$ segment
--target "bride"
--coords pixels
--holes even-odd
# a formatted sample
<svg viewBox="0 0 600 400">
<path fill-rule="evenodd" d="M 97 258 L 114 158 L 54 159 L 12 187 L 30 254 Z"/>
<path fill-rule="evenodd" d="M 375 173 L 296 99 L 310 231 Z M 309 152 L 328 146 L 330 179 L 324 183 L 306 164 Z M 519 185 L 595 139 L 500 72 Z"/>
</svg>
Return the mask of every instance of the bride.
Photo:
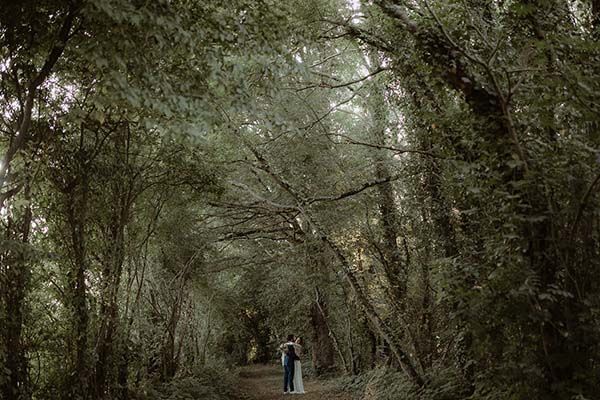
<svg viewBox="0 0 600 400">
<path fill-rule="evenodd" d="M 294 362 L 294 375 L 293 380 L 296 394 L 305 394 L 303 383 L 301 365 L 301 361 L 297 358 Z M 297 354 L 298 358 L 302 357 L 302 351 L 304 342 L 302 338 L 298 337 L 295 342 L 294 346 L 296 354 Z"/>
</svg>

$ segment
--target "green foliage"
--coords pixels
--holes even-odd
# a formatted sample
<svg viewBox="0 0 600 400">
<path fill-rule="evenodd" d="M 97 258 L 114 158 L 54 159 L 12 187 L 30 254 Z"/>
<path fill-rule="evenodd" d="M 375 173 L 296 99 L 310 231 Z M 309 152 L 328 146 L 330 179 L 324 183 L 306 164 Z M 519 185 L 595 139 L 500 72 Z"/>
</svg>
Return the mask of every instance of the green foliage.
<svg viewBox="0 0 600 400">
<path fill-rule="evenodd" d="M 598 157 L 600 96 L 598 32 L 600 9 L 584 2 L 549 0 L 493 2 L 479 0 L 415 2 L 234 0 L 227 2 L 185 1 L 34 1 L 9 2 L 0 9 L 0 297 L 0 394 L 10 398 L 71 398 L 224 399 L 232 396 L 229 366 L 275 359 L 277 344 L 290 331 L 306 338 L 310 360 L 354 376 L 344 384 L 366 398 L 413 399 L 585 399 L 598 392 L 600 322 Z"/>
<path fill-rule="evenodd" d="M 466 382 L 452 369 L 435 369 L 428 378 L 428 382 L 426 388 L 419 388 L 410 382 L 403 373 L 385 368 L 376 368 L 359 376 L 343 378 L 338 381 L 340 389 L 350 391 L 360 398 L 366 400 L 374 399 L 391 400 L 413 400 L 417 399 L 430 400 L 448 400 L 466 397 Z"/>
<path fill-rule="evenodd" d="M 131 399 L 142 400 L 192 400 L 196 399 L 219 400 L 229 400 L 234 398 L 234 389 L 237 377 L 233 371 L 221 367 L 219 368 L 204 368 L 195 370 L 192 375 L 185 377 L 177 378 L 166 384 L 135 389 L 131 395 Z"/>
</svg>

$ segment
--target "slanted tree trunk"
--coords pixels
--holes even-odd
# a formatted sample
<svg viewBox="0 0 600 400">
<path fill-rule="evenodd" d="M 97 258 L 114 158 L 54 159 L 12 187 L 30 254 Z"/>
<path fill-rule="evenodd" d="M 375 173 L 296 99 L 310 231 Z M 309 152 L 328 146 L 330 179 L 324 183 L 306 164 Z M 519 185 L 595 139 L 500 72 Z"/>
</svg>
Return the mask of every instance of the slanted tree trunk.
<svg viewBox="0 0 600 400">
<path fill-rule="evenodd" d="M 360 307 L 374 327 L 383 338 L 389 342 L 392 353 L 408 377 L 418 386 L 423 386 L 425 382 L 423 378 L 415 367 L 414 362 L 394 334 L 392 329 L 388 326 L 378 313 L 361 286 L 358 279 L 353 272 L 351 264 L 348 260 L 339 246 L 329 237 L 313 215 L 311 210 L 303 207 L 304 200 L 300 194 L 284 179 L 271 168 L 271 166 L 262 154 L 249 143 L 245 142 L 246 145 L 253 154 L 262 168 L 280 187 L 291 195 L 297 203 L 302 215 L 319 240 L 328 248 L 329 248 L 342 267 L 345 276 Z"/>
<path fill-rule="evenodd" d="M 418 386 L 423 386 L 425 382 L 415 366 L 414 362 L 392 330 L 379 314 L 374 306 L 369 299 L 354 273 L 351 265 L 339 246 L 326 235 L 323 229 L 318 222 L 312 215 L 304 210 L 304 216 L 310 225 L 315 231 L 316 236 L 332 251 L 335 257 L 341 265 L 352 292 L 359 306 L 371 323 L 374 328 L 384 340 L 388 342 L 390 349 L 394 357 L 408 377 Z M 292 188 L 288 186 L 292 193 L 294 193 Z"/>
</svg>

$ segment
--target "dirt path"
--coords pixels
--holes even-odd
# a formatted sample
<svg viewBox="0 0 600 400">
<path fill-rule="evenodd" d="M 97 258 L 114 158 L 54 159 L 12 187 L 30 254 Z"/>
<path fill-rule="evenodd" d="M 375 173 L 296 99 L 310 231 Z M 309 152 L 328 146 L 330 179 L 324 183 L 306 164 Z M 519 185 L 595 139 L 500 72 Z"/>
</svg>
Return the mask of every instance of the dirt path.
<svg viewBox="0 0 600 400">
<path fill-rule="evenodd" d="M 276 399 L 297 400 L 351 400 L 351 395 L 334 390 L 334 386 L 325 380 L 310 379 L 305 378 L 304 383 L 306 394 L 302 395 L 284 395 L 282 386 L 283 384 L 283 379 L 281 367 L 269 365 L 268 366 L 259 365 L 245 367 L 240 374 L 240 385 L 241 399 L 246 400 L 272 400 Z"/>
</svg>

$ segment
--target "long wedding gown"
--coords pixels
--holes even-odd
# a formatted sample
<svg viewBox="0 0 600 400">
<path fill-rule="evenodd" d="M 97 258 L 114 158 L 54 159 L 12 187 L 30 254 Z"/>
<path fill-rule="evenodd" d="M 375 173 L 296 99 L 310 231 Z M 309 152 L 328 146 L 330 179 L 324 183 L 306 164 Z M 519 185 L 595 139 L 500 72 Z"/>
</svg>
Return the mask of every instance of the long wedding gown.
<svg viewBox="0 0 600 400">
<path fill-rule="evenodd" d="M 293 376 L 294 388 L 295 389 L 294 393 L 299 394 L 304 394 L 305 392 L 303 382 L 301 365 L 301 361 L 295 359 L 294 366 L 294 378 Z M 302 350 L 302 346 L 295 344 L 295 348 L 297 356 L 301 356 Z"/>
</svg>

